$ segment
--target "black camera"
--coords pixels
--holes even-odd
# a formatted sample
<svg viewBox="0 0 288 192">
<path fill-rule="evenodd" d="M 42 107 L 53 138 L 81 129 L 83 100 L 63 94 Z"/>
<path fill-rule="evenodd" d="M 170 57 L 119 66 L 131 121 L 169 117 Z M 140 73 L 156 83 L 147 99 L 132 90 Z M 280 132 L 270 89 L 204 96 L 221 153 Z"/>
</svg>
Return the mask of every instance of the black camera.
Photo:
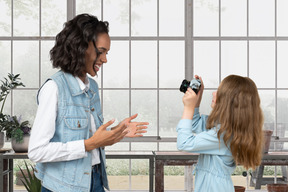
<svg viewBox="0 0 288 192">
<path fill-rule="evenodd" d="M 181 86 L 180 87 L 180 91 L 184 93 L 187 91 L 188 87 L 189 87 L 197 94 L 199 91 L 201 86 L 201 82 L 200 79 L 192 79 L 191 82 L 186 80 L 185 78 L 182 82 Z"/>
</svg>

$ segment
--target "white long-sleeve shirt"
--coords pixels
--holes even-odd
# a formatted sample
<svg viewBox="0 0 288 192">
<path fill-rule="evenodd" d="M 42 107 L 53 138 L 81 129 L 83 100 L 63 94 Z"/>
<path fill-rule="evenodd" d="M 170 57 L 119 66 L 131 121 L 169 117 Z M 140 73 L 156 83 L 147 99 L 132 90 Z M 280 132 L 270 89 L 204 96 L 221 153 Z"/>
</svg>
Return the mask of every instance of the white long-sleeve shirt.
<svg viewBox="0 0 288 192">
<path fill-rule="evenodd" d="M 58 88 L 56 83 L 52 79 L 44 84 L 40 91 L 38 98 L 39 102 L 35 120 L 32 128 L 29 143 L 29 148 L 28 153 L 29 159 L 35 162 L 47 162 L 66 161 L 78 159 L 83 158 L 87 156 L 84 144 L 84 140 L 72 141 L 66 143 L 58 142 L 50 142 L 55 132 L 55 125 L 57 112 L 58 94 Z M 92 150 L 92 165 L 100 163 L 99 152 L 98 148 L 97 149 Z M 77 76 L 76 78 L 82 91 L 83 90 L 89 90 L 89 80 L 87 76 L 84 84 Z M 94 135 L 96 131 L 96 127 L 93 116 L 91 114 L 91 129 Z"/>
</svg>

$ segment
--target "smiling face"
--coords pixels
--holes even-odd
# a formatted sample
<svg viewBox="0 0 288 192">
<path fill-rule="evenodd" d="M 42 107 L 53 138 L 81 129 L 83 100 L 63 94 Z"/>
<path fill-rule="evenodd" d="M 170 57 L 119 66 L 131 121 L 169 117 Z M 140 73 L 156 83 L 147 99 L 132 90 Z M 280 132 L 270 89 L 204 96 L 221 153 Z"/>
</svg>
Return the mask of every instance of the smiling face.
<svg viewBox="0 0 288 192">
<path fill-rule="evenodd" d="M 97 48 L 100 53 L 97 58 L 97 55 L 93 42 L 89 42 L 89 44 L 85 54 L 85 62 L 84 81 L 87 73 L 92 76 L 96 76 L 98 71 L 99 71 L 101 66 L 105 63 L 107 62 L 106 54 L 107 56 L 109 49 L 110 51 L 110 38 L 108 34 L 106 33 L 100 33 L 102 34 L 98 34 L 96 43 L 95 44 Z"/>
</svg>

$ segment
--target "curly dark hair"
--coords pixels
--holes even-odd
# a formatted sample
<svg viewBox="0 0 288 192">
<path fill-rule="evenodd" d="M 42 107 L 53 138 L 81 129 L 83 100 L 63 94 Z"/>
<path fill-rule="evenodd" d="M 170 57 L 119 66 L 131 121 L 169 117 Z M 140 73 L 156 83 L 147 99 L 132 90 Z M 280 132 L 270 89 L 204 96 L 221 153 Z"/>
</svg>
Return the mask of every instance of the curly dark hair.
<svg viewBox="0 0 288 192">
<path fill-rule="evenodd" d="M 56 41 L 54 47 L 50 51 L 50 59 L 52 62 L 54 68 L 59 68 L 65 72 L 70 73 L 75 76 L 82 76 L 85 68 L 85 52 L 88 47 L 88 43 L 91 41 L 95 44 L 98 34 L 105 33 L 109 34 L 109 23 L 106 21 L 100 21 L 94 16 L 87 14 L 80 14 L 64 24 L 64 28 L 56 37 Z M 96 55 L 99 56 L 99 54 Z"/>
</svg>

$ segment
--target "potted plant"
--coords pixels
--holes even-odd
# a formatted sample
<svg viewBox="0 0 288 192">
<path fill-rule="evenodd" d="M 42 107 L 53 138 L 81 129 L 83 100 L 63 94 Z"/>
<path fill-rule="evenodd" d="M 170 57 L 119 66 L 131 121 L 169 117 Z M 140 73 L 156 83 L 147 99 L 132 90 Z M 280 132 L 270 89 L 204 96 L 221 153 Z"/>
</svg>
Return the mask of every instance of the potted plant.
<svg viewBox="0 0 288 192">
<path fill-rule="evenodd" d="M 0 99 L 0 103 L 2 103 L 0 111 L 0 150 L 4 145 L 4 134 L 3 132 L 5 128 L 3 125 L 3 123 L 7 121 L 7 115 L 3 113 L 4 106 L 6 101 L 7 97 L 11 91 L 12 90 L 19 86 L 23 86 L 24 88 L 24 84 L 23 83 L 18 80 L 20 80 L 19 76 L 20 74 L 15 75 L 13 74 L 8 73 L 8 79 L 6 78 L 3 79 L 5 80 L 1 80 L 1 86 Z"/>
<path fill-rule="evenodd" d="M 22 178 L 23 176 L 24 180 L 25 181 L 21 180 L 23 184 L 28 192 L 41 192 L 41 181 L 34 175 L 34 171 L 35 171 L 32 165 L 30 165 L 32 173 L 30 171 L 26 162 L 27 161 L 24 161 L 26 169 L 25 171 L 23 170 L 18 166 L 22 174 Z"/>
<path fill-rule="evenodd" d="M 11 138 L 12 149 L 16 152 L 20 153 L 22 152 L 26 152 L 28 151 L 28 147 L 30 135 L 31 128 L 28 121 L 25 121 L 21 122 L 21 115 L 18 119 L 17 116 L 13 116 L 7 115 L 7 120 L 1 124 L 5 127 L 6 135 L 7 138 Z"/>
</svg>

